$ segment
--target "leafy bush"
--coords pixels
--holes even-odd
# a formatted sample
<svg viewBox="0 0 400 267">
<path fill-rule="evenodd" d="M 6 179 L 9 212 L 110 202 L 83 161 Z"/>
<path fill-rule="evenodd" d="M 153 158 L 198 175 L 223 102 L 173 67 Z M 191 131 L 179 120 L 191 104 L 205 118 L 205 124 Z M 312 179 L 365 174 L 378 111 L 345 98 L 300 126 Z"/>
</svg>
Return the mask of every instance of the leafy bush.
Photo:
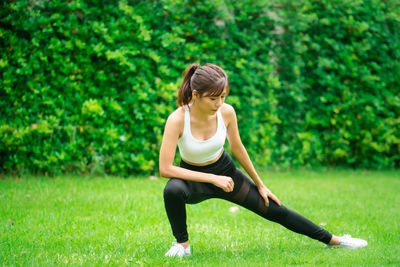
<svg viewBox="0 0 400 267">
<path fill-rule="evenodd" d="M 231 91 L 228 101 L 237 111 L 241 136 L 252 157 L 258 165 L 274 165 L 287 166 L 346 165 L 377 168 L 398 167 L 400 146 L 399 111 L 400 66 L 399 5 L 397 1 L 294 1 L 282 0 L 270 1 L 156 1 L 45 1 L 12 0 L 2 3 L 0 29 L 1 56 L 0 107 L 0 153 L 3 173 L 105 173 L 119 175 L 156 172 L 163 127 L 167 117 L 176 107 L 175 93 L 181 81 L 181 73 L 190 62 L 215 63 L 223 67 L 230 77 Z"/>
<path fill-rule="evenodd" d="M 400 131 L 399 116 L 400 68 L 399 1 L 357 1 L 343 0 L 341 1 L 285 1 L 283 11 L 286 18 L 284 22 L 285 33 L 279 47 L 281 55 L 279 64 L 281 68 L 280 77 L 285 91 L 276 94 L 280 104 L 277 112 L 282 122 L 276 142 L 282 144 L 281 149 L 277 149 L 275 155 L 283 161 L 288 158 L 291 164 L 307 164 L 342 165 L 369 168 L 398 167 L 400 160 Z"/>
</svg>

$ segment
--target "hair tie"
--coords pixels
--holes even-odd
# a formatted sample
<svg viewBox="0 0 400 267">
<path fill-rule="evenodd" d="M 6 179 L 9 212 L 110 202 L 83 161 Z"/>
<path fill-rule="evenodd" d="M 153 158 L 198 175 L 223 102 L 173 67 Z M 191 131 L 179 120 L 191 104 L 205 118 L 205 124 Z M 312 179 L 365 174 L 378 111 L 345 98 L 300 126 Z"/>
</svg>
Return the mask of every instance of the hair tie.
<svg viewBox="0 0 400 267">
<path fill-rule="evenodd" d="M 199 68 L 199 64 L 193 64 L 191 69 L 193 74 L 194 74 L 197 69 Z"/>
</svg>

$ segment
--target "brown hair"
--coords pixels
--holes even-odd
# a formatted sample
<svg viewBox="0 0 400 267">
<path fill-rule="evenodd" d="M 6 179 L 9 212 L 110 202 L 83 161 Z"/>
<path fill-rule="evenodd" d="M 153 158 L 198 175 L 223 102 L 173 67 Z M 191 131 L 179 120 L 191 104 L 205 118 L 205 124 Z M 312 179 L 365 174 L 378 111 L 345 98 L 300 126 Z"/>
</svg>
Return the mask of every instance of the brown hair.
<svg viewBox="0 0 400 267">
<path fill-rule="evenodd" d="M 181 106 L 188 105 L 192 99 L 192 91 L 196 90 L 199 94 L 201 98 L 204 93 L 209 93 L 209 96 L 219 96 L 226 87 L 228 95 L 229 89 L 228 77 L 224 70 L 220 67 L 213 64 L 208 63 L 202 66 L 198 64 L 192 64 L 185 70 L 184 77 L 183 81 L 179 89 L 178 94 L 178 105 Z"/>
</svg>

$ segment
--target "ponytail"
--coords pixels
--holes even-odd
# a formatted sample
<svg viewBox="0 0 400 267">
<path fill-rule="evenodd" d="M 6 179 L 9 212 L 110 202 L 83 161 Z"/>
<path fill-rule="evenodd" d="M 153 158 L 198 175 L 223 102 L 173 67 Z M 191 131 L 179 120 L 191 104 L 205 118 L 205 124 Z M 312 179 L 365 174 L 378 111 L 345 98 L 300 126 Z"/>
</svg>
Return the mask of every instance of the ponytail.
<svg viewBox="0 0 400 267">
<path fill-rule="evenodd" d="M 188 105 L 190 102 L 192 98 L 192 92 L 193 88 L 191 88 L 191 79 L 194 74 L 199 67 L 201 65 L 197 64 L 191 64 L 186 70 L 185 72 L 184 79 L 179 89 L 178 94 L 178 105 L 181 106 Z"/>
</svg>

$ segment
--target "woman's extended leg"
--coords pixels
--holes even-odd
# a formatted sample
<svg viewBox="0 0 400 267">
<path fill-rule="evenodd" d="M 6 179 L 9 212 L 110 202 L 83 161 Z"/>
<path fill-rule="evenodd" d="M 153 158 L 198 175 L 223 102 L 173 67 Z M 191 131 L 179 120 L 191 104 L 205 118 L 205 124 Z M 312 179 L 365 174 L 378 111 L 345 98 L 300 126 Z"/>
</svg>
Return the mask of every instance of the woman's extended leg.
<svg viewBox="0 0 400 267">
<path fill-rule="evenodd" d="M 296 212 L 289 209 L 282 205 L 278 206 L 273 200 L 269 199 L 269 207 L 267 208 L 264 201 L 259 192 L 255 184 L 245 175 L 238 169 L 236 169 L 231 176 L 235 183 L 234 191 L 230 193 L 219 193 L 220 197 L 240 205 L 271 221 L 277 222 L 290 230 L 307 236 L 322 242 L 333 247 L 345 247 L 353 249 L 367 246 L 367 242 L 361 239 L 353 238 L 349 235 L 345 235 L 341 237 L 335 236 L 306 218 Z"/>
<path fill-rule="evenodd" d="M 236 169 L 232 176 L 235 184 L 234 192 L 221 194 L 220 197 L 229 201 L 233 202 L 246 208 L 271 221 L 277 222 L 290 230 L 310 237 L 328 245 L 332 238 L 332 234 L 296 212 L 287 208 L 283 205 L 279 206 L 269 198 L 269 207 L 266 207 L 264 200 L 261 196 L 255 184 L 245 175 L 238 169 Z"/>
</svg>

